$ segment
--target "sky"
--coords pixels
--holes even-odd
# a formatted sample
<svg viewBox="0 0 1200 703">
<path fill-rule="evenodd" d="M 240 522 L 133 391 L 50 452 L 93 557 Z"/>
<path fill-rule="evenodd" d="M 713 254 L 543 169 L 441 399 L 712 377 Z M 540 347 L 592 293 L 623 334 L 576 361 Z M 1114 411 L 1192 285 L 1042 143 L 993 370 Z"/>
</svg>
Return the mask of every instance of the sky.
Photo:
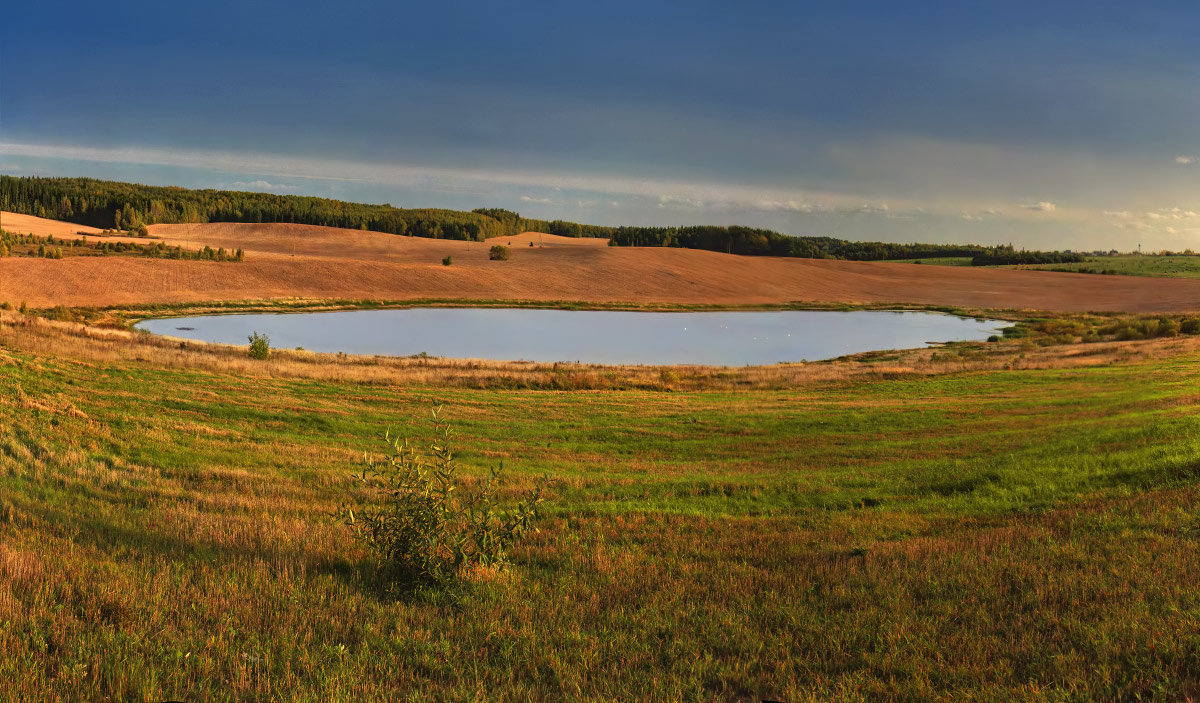
<svg viewBox="0 0 1200 703">
<path fill-rule="evenodd" d="M 303 194 L 408 207 L 504 207 L 532 217 L 617 225 L 747 224 L 794 234 L 890 241 L 1001 243 L 1040 249 L 1200 249 L 1200 4 L 1194 2 L 921 0 L 866 2 L 743 1 L 469 2 L 61 2 L 42 0 L 7 6 L 0 48 L 0 174 L 88 176 L 153 184 Z"/>
</svg>

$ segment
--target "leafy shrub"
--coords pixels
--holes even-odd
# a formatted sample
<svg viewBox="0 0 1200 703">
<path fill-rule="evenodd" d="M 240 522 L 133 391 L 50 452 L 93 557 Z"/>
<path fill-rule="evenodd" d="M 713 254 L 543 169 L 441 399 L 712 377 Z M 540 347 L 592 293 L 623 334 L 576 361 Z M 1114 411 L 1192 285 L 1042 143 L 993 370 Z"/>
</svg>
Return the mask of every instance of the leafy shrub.
<svg viewBox="0 0 1200 703">
<path fill-rule="evenodd" d="M 1157 320 L 1157 324 L 1153 330 L 1153 336 L 1158 337 L 1174 337 L 1178 335 L 1181 330 L 1181 325 L 1179 321 L 1166 317 L 1161 317 Z"/>
<path fill-rule="evenodd" d="M 29 310 L 27 302 L 22 301 L 19 307 L 19 312 L 23 315 L 28 314 Z"/>
<path fill-rule="evenodd" d="M 442 261 L 443 266 L 451 266 L 453 262 L 452 257 L 448 255 L 443 258 Z"/>
<path fill-rule="evenodd" d="M 489 260 L 508 260 L 510 256 L 510 252 L 509 248 L 503 245 L 493 245 L 489 252 Z"/>
<path fill-rule="evenodd" d="M 62 305 L 58 305 L 45 314 L 46 318 L 62 322 L 74 322 L 78 321 L 77 315 L 70 309 Z"/>
<path fill-rule="evenodd" d="M 1180 332 L 1188 335 L 1200 334 L 1200 318 L 1192 317 L 1183 320 L 1180 325 Z"/>
<path fill-rule="evenodd" d="M 509 565 L 508 552 L 530 529 L 543 501 L 544 479 L 507 509 L 498 507 L 498 492 L 502 479 L 503 465 L 473 490 L 467 490 L 457 476 L 457 464 L 450 446 L 453 435 L 437 408 L 432 412 L 436 438 L 424 449 L 418 449 L 406 439 L 386 435 L 390 451 L 381 461 L 368 460 L 358 480 L 370 486 L 380 500 L 378 507 L 360 507 L 357 511 L 343 504 L 336 515 L 353 530 L 356 540 L 371 552 L 381 575 L 389 586 L 402 588 L 451 582 L 472 567 L 504 567 Z"/>
<path fill-rule="evenodd" d="M 1117 341 L 1125 341 L 1177 336 L 1182 331 L 1182 326 L 1179 321 L 1164 316 L 1156 319 L 1123 320 L 1102 328 L 1101 332 L 1108 335 L 1112 335 Z"/>
<path fill-rule="evenodd" d="M 249 343 L 249 354 L 250 358 L 258 360 L 265 360 L 269 358 L 270 354 L 270 341 L 268 335 L 262 335 L 255 331 L 248 337 Z"/>
<path fill-rule="evenodd" d="M 4 310 L 9 311 L 13 310 L 13 306 L 10 302 L 6 301 L 0 304 L 0 309 Z"/>
<path fill-rule="evenodd" d="M 1125 324 L 1117 327 L 1114 332 L 1114 338 L 1118 341 L 1125 341 L 1140 340 L 1145 338 L 1145 331 L 1139 326 L 1131 324 Z"/>
</svg>

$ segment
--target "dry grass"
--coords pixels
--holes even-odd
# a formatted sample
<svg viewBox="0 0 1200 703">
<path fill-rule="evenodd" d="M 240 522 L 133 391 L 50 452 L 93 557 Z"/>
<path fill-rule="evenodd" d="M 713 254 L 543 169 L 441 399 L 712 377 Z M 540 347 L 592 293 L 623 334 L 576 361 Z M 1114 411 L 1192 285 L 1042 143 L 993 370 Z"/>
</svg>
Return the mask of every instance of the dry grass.
<svg viewBox="0 0 1200 703">
<path fill-rule="evenodd" d="M 210 224 L 153 226 L 151 232 L 171 245 L 241 248 L 247 252 L 245 264 L 146 260 L 0 260 L 0 300 L 27 301 L 34 307 L 130 304 L 300 297 L 404 300 L 433 298 L 737 305 L 813 301 L 859 303 L 893 302 L 998 309 L 1151 312 L 1200 310 L 1200 281 L 1096 276 L 1047 272 L 733 256 L 708 251 L 606 247 L 601 240 L 577 240 L 532 233 L 480 243 L 425 239 L 303 225 Z M 512 242 L 511 261 L 488 261 L 488 245 Z M 441 265 L 444 256 L 453 256 L 453 266 Z"/>
<path fill-rule="evenodd" d="M 73 239 L 80 235 L 98 235 L 103 231 L 98 228 L 4 211 L 0 215 L 0 229 L 15 233 L 36 235 L 41 237 L 52 236 L 56 238 L 64 237 Z"/>
</svg>

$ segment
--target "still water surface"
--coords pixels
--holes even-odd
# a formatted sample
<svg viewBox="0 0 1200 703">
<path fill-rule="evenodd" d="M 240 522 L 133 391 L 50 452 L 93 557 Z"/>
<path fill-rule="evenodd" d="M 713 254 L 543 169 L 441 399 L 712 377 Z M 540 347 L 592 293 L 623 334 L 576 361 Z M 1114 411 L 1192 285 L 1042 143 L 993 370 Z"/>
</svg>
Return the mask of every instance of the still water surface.
<svg viewBox="0 0 1200 703">
<path fill-rule="evenodd" d="M 985 339 L 1009 323 L 919 312 L 852 311 L 690 312 L 680 313 L 481 308 L 418 308 L 313 313 L 229 315 L 147 320 L 136 326 L 152 333 L 203 341 L 245 345 L 251 331 L 269 335 L 273 347 L 353 354 L 404 356 L 418 354 L 456 358 L 662 365 L 677 364 L 742 365 L 825 359 L 859 352 L 920 347 L 940 342 Z"/>
</svg>

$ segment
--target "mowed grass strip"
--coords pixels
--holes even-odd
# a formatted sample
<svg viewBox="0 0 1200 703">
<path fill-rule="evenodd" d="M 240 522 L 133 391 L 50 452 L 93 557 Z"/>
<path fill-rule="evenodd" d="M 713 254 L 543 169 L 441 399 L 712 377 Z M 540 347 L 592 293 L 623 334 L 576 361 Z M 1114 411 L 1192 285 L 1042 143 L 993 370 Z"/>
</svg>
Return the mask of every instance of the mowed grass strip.
<svg viewBox="0 0 1200 703">
<path fill-rule="evenodd" d="M 1180 699 L 1200 692 L 1200 463 L 1199 360 L 1192 356 L 1085 369 L 990 372 L 752 392 L 490 391 L 243 377 L 129 362 L 98 365 L 0 348 L 0 677 L 10 698 L 36 700 L 828 700 L 897 699 L 946 700 Z M 474 574 L 458 592 L 398 600 L 382 598 L 364 577 L 361 557 L 329 515 L 340 500 L 365 498 L 348 479 L 364 452 L 379 451 L 384 430 L 425 437 L 433 404 L 444 403 L 470 475 L 504 460 L 519 491 L 545 472 L 558 479 L 549 511 L 508 572 Z"/>
</svg>

